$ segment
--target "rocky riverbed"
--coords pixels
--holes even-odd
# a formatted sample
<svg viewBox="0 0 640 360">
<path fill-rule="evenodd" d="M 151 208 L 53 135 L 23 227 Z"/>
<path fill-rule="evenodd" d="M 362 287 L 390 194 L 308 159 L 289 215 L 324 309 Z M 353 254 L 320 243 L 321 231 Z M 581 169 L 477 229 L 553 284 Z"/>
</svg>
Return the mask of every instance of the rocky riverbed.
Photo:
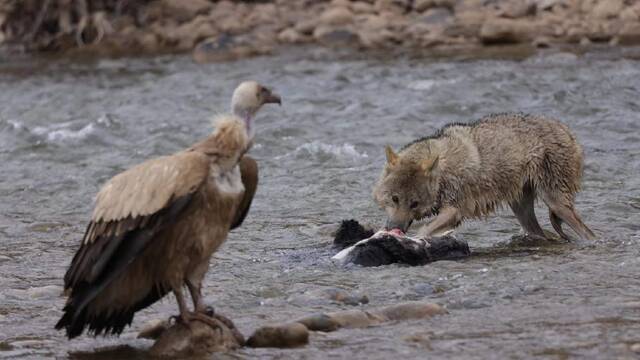
<svg viewBox="0 0 640 360">
<path fill-rule="evenodd" d="M 167 0 L 24 0 L 0 0 L 0 43 L 13 50 L 50 51 L 58 52 L 77 51 L 110 55 L 131 55 L 173 52 L 192 52 L 196 60 L 202 62 L 228 60 L 279 51 L 283 45 L 318 44 L 323 46 L 365 49 L 399 50 L 465 49 L 508 44 L 521 44 L 534 48 L 571 44 L 586 46 L 592 43 L 631 45 L 640 44 L 640 1 L 632 0 L 334 0 L 330 1 L 290 0 L 257 1 Z"/>
</svg>

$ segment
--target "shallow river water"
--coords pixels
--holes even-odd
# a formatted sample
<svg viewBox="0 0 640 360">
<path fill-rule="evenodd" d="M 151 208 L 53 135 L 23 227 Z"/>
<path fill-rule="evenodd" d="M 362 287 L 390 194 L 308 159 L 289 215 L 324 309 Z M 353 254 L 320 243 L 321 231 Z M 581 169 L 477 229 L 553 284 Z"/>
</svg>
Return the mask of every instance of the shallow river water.
<svg viewBox="0 0 640 360">
<path fill-rule="evenodd" d="M 256 143 L 251 152 L 260 162 L 260 185 L 248 218 L 215 256 L 203 290 L 208 301 L 233 319 L 245 335 L 261 324 L 351 307 L 310 295 L 331 287 L 368 295 L 371 307 L 409 300 L 433 301 L 446 307 L 450 313 L 433 319 L 389 324 L 363 329 L 312 334 L 310 345 L 297 349 L 243 349 L 223 357 L 385 359 L 396 355 L 405 358 L 636 358 L 640 335 L 640 61 L 599 53 L 578 56 L 567 53 L 542 54 L 523 60 L 364 59 L 346 58 L 337 61 L 321 52 L 309 51 L 222 64 L 197 65 L 185 57 L 70 62 L 27 59 L 0 64 L 0 356 L 25 358 L 66 357 L 83 359 L 142 358 L 150 342 L 134 338 L 146 321 L 177 313 L 173 296 L 138 314 L 121 338 L 81 337 L 70 342 L 53 328 L 63 307 L 62 277 L 78 244 L 91 211 L 93 196 L 104 181 L 133 164 L 186 147 L 209 132 L 211 114 L 227 110 L 231 92 L 239 81 L 253 78 L 276 89 L 283 97 L 283 107 L 267 107 L 258 115 Z M 420 267 L 386 266 L 376 268 L 342 267 L 331 263 L 331 233 L 341 219 L 352 218 L 380 226 L 385 218 L 371 200 L 371 188 L 384 162 L 384 144 L 396 147 L 432 132 L 448 122 L 474 120 L 488 113 L 514 111 L 549 114 L 567 123 L 584 146 L 586 158 L 583 192 L 578 195 L 577 206 L 587 224 L 600 236 L 596 242 L 515 245 L 509 240 L 520 231 L 514 216 L 506 209 L 484 221 L 467 222 L 456 234 L 468 241 L 475 255 L 462 261 L 443 261 Z M 543 227 L 550 229 L 545 209 L 537 208 Z"/>
</svg>

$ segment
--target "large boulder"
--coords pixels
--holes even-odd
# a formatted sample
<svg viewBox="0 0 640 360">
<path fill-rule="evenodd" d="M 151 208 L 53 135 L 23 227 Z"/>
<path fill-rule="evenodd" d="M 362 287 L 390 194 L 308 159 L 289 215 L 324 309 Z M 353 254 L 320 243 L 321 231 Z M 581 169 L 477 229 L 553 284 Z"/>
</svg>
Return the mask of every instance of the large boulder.
<svg viewBox="0 0 640 360">
<path fill-rule="evenodd" d="M 320 23 L 323 25 L 344 25 L 349 24 L 353 22 L 354 18 L 353 14 L 349 8 L 341 6 L 337 7 L 333 7 L 329 8 L 323 12 L 320 16 Z"/>
<path fill-rule="evenodd" d="M 204 356 L 216 352 L 224 352 L 236 349 L 244 345 L 244 340 L 231 321 L 218 315 L 212 317 L 208 317 L 208 321 L 193 320 L 189 324 L 177 323 L 163 331 L 150 350 L 150 355 L 158 357 L 179 358 Z"/>
<path fill-rule="evenodd" d="M 497 44 L 513 44 L 527 42 L 535 35 L 533 26 L 528 22 L 522 20 L 518 20 L 501 18 L 488 18 L 481 27 L 480 32 L 480 39 L 483 43 L 488 45 Z"/>
<path fill-rule="evenodd" d="M 162 11 L 165 16 L 173 18 L 180 22 L 188 21 L 194 18 L 198 15 L 207 13 L 213 6 L 211 2 L 207 0 L 161 0 L 160 4 L 161 4 Z"/>
<path fill-rule="evenodd" d="M 246 343 L 247 346 L 256 348 L 261 347 L 267 347 L 286 348 L 302 346 L 307 344 L 309 340 L 309 331 L 306 326 L 297 322 L 283 324 L 264 326 L 256 330 L 249 338 Z"/>
<path fill-rule="evenodd" d="M 272 49 L 269 45 L 264 44 L 254 37 L 250 36 L 238 36 L 227 34 L 221 34 L 221 35 L 207 39 L 199 43 L 193 51 L 193 57 L 196 62 L 203 63 L 231 61 L 270 53 Z"/>
<path fill-rule="evenodd" d="M 601 0 L 594 6 L 591 13 L 593 17 L 599 19 L 603 19 L 616 18 L 624 8 L 624 4 L 623 0 Z"/>
<path fill-rule="evenodd" d="M 620 44 L 623 45 L 636 45 L 640 44 L 640 22 L 630 22 L 624 24 L 621 29 L 618 35 Z"/>
</svg>

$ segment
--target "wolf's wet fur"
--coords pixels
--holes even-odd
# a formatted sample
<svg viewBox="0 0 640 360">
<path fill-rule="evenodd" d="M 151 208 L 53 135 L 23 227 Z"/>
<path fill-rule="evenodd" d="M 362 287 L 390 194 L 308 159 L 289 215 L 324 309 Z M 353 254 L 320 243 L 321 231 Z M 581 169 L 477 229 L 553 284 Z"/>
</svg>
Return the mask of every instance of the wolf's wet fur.
<svg viewBox="0 0 640 360">
<path fill-rule="evenodd" d="M 425 238 L 453 229 L 468 219 L 482 219 L 504 205 L 509 205 L 526 234 L 546 236 L 536 218 L 533 205 L 536 198 L 540 198 L 549 208 L 549 217 L 554 230 L 564 239 L 570 239 L 560 226 L 565 222 L 583 239 L 593 240 L 596 236 L 581 220 L 575 209 L 575 195 L 580 189 L 583 170 L 583 150 L 567 126 L 556 120 L 542 116 L 512 113 L 490 115 L 477 121 L 466 124 L 457 123 L 447 125 L 433 135 L 413 141 L 396 153 L 390 147 L 386 148 L 387 162 L 373 192 L 376 203 L 387 212 L 390 226 L 406 231 L 412 221 L 434 216 L 433 220 L 418 232 Z"/>
</svg>

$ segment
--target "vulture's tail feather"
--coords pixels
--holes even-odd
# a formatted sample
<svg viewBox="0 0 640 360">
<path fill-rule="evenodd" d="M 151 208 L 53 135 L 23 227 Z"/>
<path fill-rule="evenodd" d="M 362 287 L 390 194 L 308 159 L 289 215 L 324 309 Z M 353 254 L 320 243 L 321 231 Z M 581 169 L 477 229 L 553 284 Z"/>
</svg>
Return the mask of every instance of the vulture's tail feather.
<svg viewBox="0 0 640 360">
<path fill-rule="evenodd" d="M 86 307 L 79 312 L 72 302 L 64 307 L 64 314 L 55 327 L 58 330 L 65 328 L 69 340 L 80 335 L 81 335 L 85 328 L 88 327 L 89 332 L 95 336 L 102 335 L 118 335 L 123 331 L 126 326 L 130 325 L 136 312 L 154 303 L 166 295 L 169 292 L 163 287 L 156 286 L 140 301 L 134 304 L 132 307 L 122 311 L 89 315 Z"/>
</svg>

